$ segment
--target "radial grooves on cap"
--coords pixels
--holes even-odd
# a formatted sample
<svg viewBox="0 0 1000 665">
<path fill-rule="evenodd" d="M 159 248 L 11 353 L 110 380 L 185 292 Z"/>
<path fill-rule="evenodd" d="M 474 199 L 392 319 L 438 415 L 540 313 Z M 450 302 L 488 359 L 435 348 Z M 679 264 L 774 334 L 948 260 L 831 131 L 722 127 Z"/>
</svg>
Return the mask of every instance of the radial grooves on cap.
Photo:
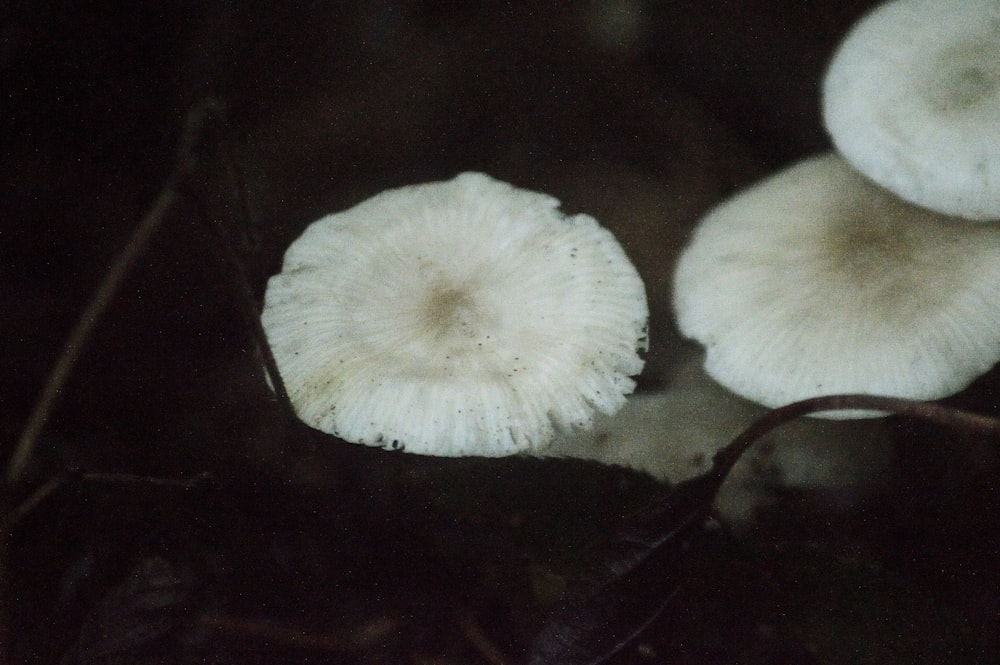
<svg viewBox="0 0 1000 665">
<path fill-rule="evenodd" d="M 311 225 L 287 251 L 282 272 L 269 282 L 262 319 L 298 415 L 310 425 L 348 440 L 378 446 L 395 440 L 408 451 L 439 455 L 501 455 L 542 446 L 560 429 L 589 426 L 595 411 L 610 413 L 620 407 L 642 365 L 647 312 L 643 282 L 612 235 L 588 215 L 563 216 L 554 198 L 512 187 L 481 174 L 465 173 L 450 181 L 391 190 Z"/>
<path fill-rule="evenodd" d="M 957 392 L 1000 359 L 1000 229 L 940 216 L 898 200 L 849 169 L 839 157 L 828 154 L 804 161 L 731 198 L 706 215 L 679 261 L 675 277 L 675 305 L 680 331 L 706 346 L 706 368 L 715 379 L 739 394 L 769 406 L 831 393 L 871 393 L 923 399 L 939 398 Z"/>
</svg>

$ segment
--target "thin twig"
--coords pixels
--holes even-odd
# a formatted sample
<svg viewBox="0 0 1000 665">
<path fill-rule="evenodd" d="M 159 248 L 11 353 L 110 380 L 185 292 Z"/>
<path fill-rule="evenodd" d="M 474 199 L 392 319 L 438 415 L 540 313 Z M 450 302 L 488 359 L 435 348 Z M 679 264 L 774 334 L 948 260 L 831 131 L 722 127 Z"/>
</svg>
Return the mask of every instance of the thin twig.
<svg viewBox="0 0 1000 665">
<path fill-rule="evenodd" d="M 35 404 L 6 469 L 6 482 L 14 486 L 19 481 L 33 452 L 39 435 L 47 423 L 52 411 L 81 355 L 83 349 L 98 321 L 105 311 L 138 258 L 147 247 L 151 238 L 168 212 L 176 205 L 178 194 L 171 182 L 160 194 L 108 271 L 77 321 L 64 345 L 56 364 L 49 375 L 39 398 Z"/>
<path fill-rule="evenodd" d="M 596 664 L 607 662 L 635 640 L 667 607 L 681 585 L 684 563 L 694 550 L 691 546 L 701 535 L 712 506 L 724 481 L 743 453 L 764 435 L 781 425 L 802 416 L 823 411 L 857 409 L 899 414 L 994 438 L 1000 443 L 1000 419 L 961 411 L 941 404 L 866 395 L 834 395 L 800 401 L 768 412 L 753 423 L 717 453 L 709 472 L 682 482 L 629 517 L 608 548 L 612 555 L 592 569 L 581 585 L 581 590 L 567 595 L 537 636 L 528 663 Z"/>
<path fill-rule="evenodd" d="M 7 466 L 5 479 L 9 486 L 14 486 L 20 481 L 43 430 L 95 327 L 163 221 L 185 196 L 183 191 L 196 163 L 196 154 L 207 119 L 218 111 L 217 102 L 211 101 L 194 108 L 187 117 L 184 134 L 173 173 L 147 213 L 103 277 L 98 287 L 78 319 L 62 348 L 61 354 L 46 380 L 43 389 L 28 418 Z"/>
<path fill-rule="evenodd" d="M 471 614 L 463 614 L 460 619 L 460 626 L 464 636 L 491 665 L 511 665 L 511 661 L 503 653 L 491 640 Z"/>
<path fill-rule="evenodd" d="M 262 324 L 257 305 L 246 271 L 231 243 L 216 223 L 212 226 L 222 248 L 222 255 L 231 268 L 235 285 L 240 293 L 237 303 L 241 315 L 250 329 L 259 352 L 269 381 L 285 417 L 292 421 L 296 420 L 295 413 Z"/>
<path fill-rule="evenodd" d="M 989 416 L 967 412 L 938 403 L 860 394 L 846 394 L 816 397 L 792 403 L 772 410 L 755 421 L 715 455 L 713 468 L 710 474 L 725 476 L 749 446 L 774 429 L 797 418 L 818 412 L 844 410 L 868 410 L 904 416 L 967 432 L 995 438 L 1000 442 L 1000 419 Z"/>
<path fill-rule="evenodd" d="M 226 210 L 236 211 L 231 216 L 232 223 L 227 224 L 212 214 L 205 202 L 212 197 L 208 195 L 197 196 L 201 217 L 221 246 L 221 258 L 227 264 L 228 272 L 239 294 L 236 304 L 240 315 L 250 330 L 271 386 L 286 419 L 294 423 L 297 419 L 295 413 L 260 319 L 260 304 L 256 295 L 246 256 L 257 248 L 256 226 L 257 222 L 251 206 L 245 180 L 238 164 L 231 134 L 223 126 L 213 147 L 213 153 L 226 178 L 225 187 L 232 192 L 231 201 L 227 201 Z M 220 108 L 214 116 L 221 124 L 225 125 L 225 115 Z"/>
<path fill-rule="evenodd" d="M 35 489 L 22 501 L 16 506 L 10 509 L 7 523 L 9 529 L 15 527 L 53 495 L 71 482 L 124 486 L 166 487 L 187 490 L 198 488 L 206 484 L 212 477 L 206 473 L 187 478 L 162 478 L 124 473 L 71 473 L 51 477 Z"/>
<path fill-rule="evenodd" d="M 51 477 L 41 485 L 33 490 L 28 497 L 16 506 L 9 510 L 6 524 L 8 532 L 15 527 L 18 523 L 44 503 L 67 483 L 70 477 L 66 475 Z"/>
</svg>

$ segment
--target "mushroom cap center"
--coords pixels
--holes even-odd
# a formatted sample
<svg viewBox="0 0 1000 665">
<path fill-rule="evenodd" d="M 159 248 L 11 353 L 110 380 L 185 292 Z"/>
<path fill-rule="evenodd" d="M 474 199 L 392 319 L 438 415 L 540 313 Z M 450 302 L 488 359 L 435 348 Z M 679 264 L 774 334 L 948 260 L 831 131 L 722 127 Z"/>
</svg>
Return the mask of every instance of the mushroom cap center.
<svg viewBox="0 0 1000 665">
<path fill-rule="evenodd" d="M 432 292 L 427 299 L 426 308 L 426 319 L 431 326 L 437 328 L 441 335 L 452 332 L 460 332 L 474 324 L 476 319 L 475 304 L 470 295 L 463 290 L 452 288 L 445 288 Z"/>
<path fill-rule="evenodd" d="M 417 319 L 421 324 L 422 332 L 442 348 L 450 348 L 454 352 L 471 352 L 480 340 L 496 332 L 497 324 L 495 316 L 491 316 L 487 306 L 475 297 L 473 288 L 443 282 L 432 287 L 423 302 L 418 305 Z"/>
<path fill-rule="evenodd" d="M 980 40 L 968 40 L 941 50 L 932 60 L 929 74 L 924 81 L 920 94 L 933 111 L 943 114 L 960 114 L 964 112 L 971 112 L 995 98 L 1000 91 L 1000 43 L 985 43 Z"/>
<path fill-rule="evenodd" d="M 864 212 L 859 210 L 855 219 L 849 214 L 842 224 L 831 227 L 826 243 L 825 257 L 834 270 L 834 274 L 841 274 L 851 282 L 861 286 L 867 284 L 886 272 L 887 263 L 906 264 L 911 260 L 913 249 L 905 232 L 898 227 L 894 228 L 879 224 L 873 224 L 864 216 Z"/>
</svg>

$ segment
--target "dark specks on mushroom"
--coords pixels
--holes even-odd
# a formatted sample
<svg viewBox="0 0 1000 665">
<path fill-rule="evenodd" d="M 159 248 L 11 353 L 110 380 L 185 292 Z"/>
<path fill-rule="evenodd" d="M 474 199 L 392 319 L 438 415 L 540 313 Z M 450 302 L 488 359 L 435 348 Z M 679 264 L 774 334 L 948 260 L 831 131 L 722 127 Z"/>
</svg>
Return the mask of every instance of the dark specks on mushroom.
<svg viewBox="0 0 1000 665">
<path fill-rule="evenodd" d="M 634 349 L 645 346 L 647 308 L 642 280 L 613 236 L 589 216 L 564 216 L 553 197 L 514 188 L 483 175 L 468 173 L 449 181 L 392 190 L 312 224 L 287 251 L 282 273 L 269 280 L 262 320 L 297 415 L 312 426 L 356 442 L 406 441 L 409 452 L 439 455 L 506 455 L 545 444 L 556 432 L 589 422 L 595 409 L 608 414 L 621 407 L 644 363 Z M 309 326 L 287 327 L 292 318 L 311 321 Z"/>
</svg>

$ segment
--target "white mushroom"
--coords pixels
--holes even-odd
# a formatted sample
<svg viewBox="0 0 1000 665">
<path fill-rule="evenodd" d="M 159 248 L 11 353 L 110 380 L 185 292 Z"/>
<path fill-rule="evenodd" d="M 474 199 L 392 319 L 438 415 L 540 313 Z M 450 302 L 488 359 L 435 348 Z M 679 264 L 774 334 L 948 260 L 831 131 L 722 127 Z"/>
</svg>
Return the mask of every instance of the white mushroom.
<svg viewBox="0 0 1000 665">
<path fill-rule="evenodd" d="M 465 173 L 452 180 L 391 190 L 312 224 L 287 250 L 282 271 L 268 282 L 262 321 L 297 415 L 310 426 L 354 442 L 435 455 L 503 455 L 544 446 L 558 430 L 589 427 L 596 412 L 611 413 L 621 407 L 643 365 L 647 311 L 643 282 L 612 234 L 587 215 L 564 216 L 553 197 L 519 189 L 477 173 Z"/>
<path fill-rule="evenodd" d="M 706 369 L 715 379 L 738 394 L 768 406 L 832 393 L 867 393 L 931 400 L 957 392 L 1000 360 L 1000 228 L 948 218 L 903 202 L 860 176 L 837 156 L 829 153 L 797 164 L 718 206 L 703 219 L 677 264 L 673 297 L 680 331 L 706 346 Z M 855 417 L 868 414 L 835 411 L 830 417 Z"/>
<path fill-rule="evenodd" d="M 600 417 L 591 431 L 558 436 L 544 455 L 589 459 L 642 471 L 659 480 L 678 483 L 709 470 L 714 454 L 766 410 L 726 390 L 707 375 L 701 365 L 701 354 L 685 344 L 683 354 L 670 368 L 670 382 L 659 392 L 633 395 L 616 415 Z M 845 420 L 836 422 L 799 419 L 775 430 L 754 445 L 731 472 L 715 502 L 716 513 L 734 525 L 751 521 L 757 509 L 775 498 L 773 492 L 777 487 L 819 492 L 836 498 L 841 507 L 862 499 L 886 479 L 894 454 L 889 430 L 884 420 Z"/>
<path fill-rule="evenodd" d="M 823 119 L 837 149 L 855 168 L 902 198 L 939 212 L 979 220 L 1000 220 L 1000 3 L 996 0 L 897 0 L 881 5 L 855 25 L 832 58 L 823 85 Z"/>
</svg>

